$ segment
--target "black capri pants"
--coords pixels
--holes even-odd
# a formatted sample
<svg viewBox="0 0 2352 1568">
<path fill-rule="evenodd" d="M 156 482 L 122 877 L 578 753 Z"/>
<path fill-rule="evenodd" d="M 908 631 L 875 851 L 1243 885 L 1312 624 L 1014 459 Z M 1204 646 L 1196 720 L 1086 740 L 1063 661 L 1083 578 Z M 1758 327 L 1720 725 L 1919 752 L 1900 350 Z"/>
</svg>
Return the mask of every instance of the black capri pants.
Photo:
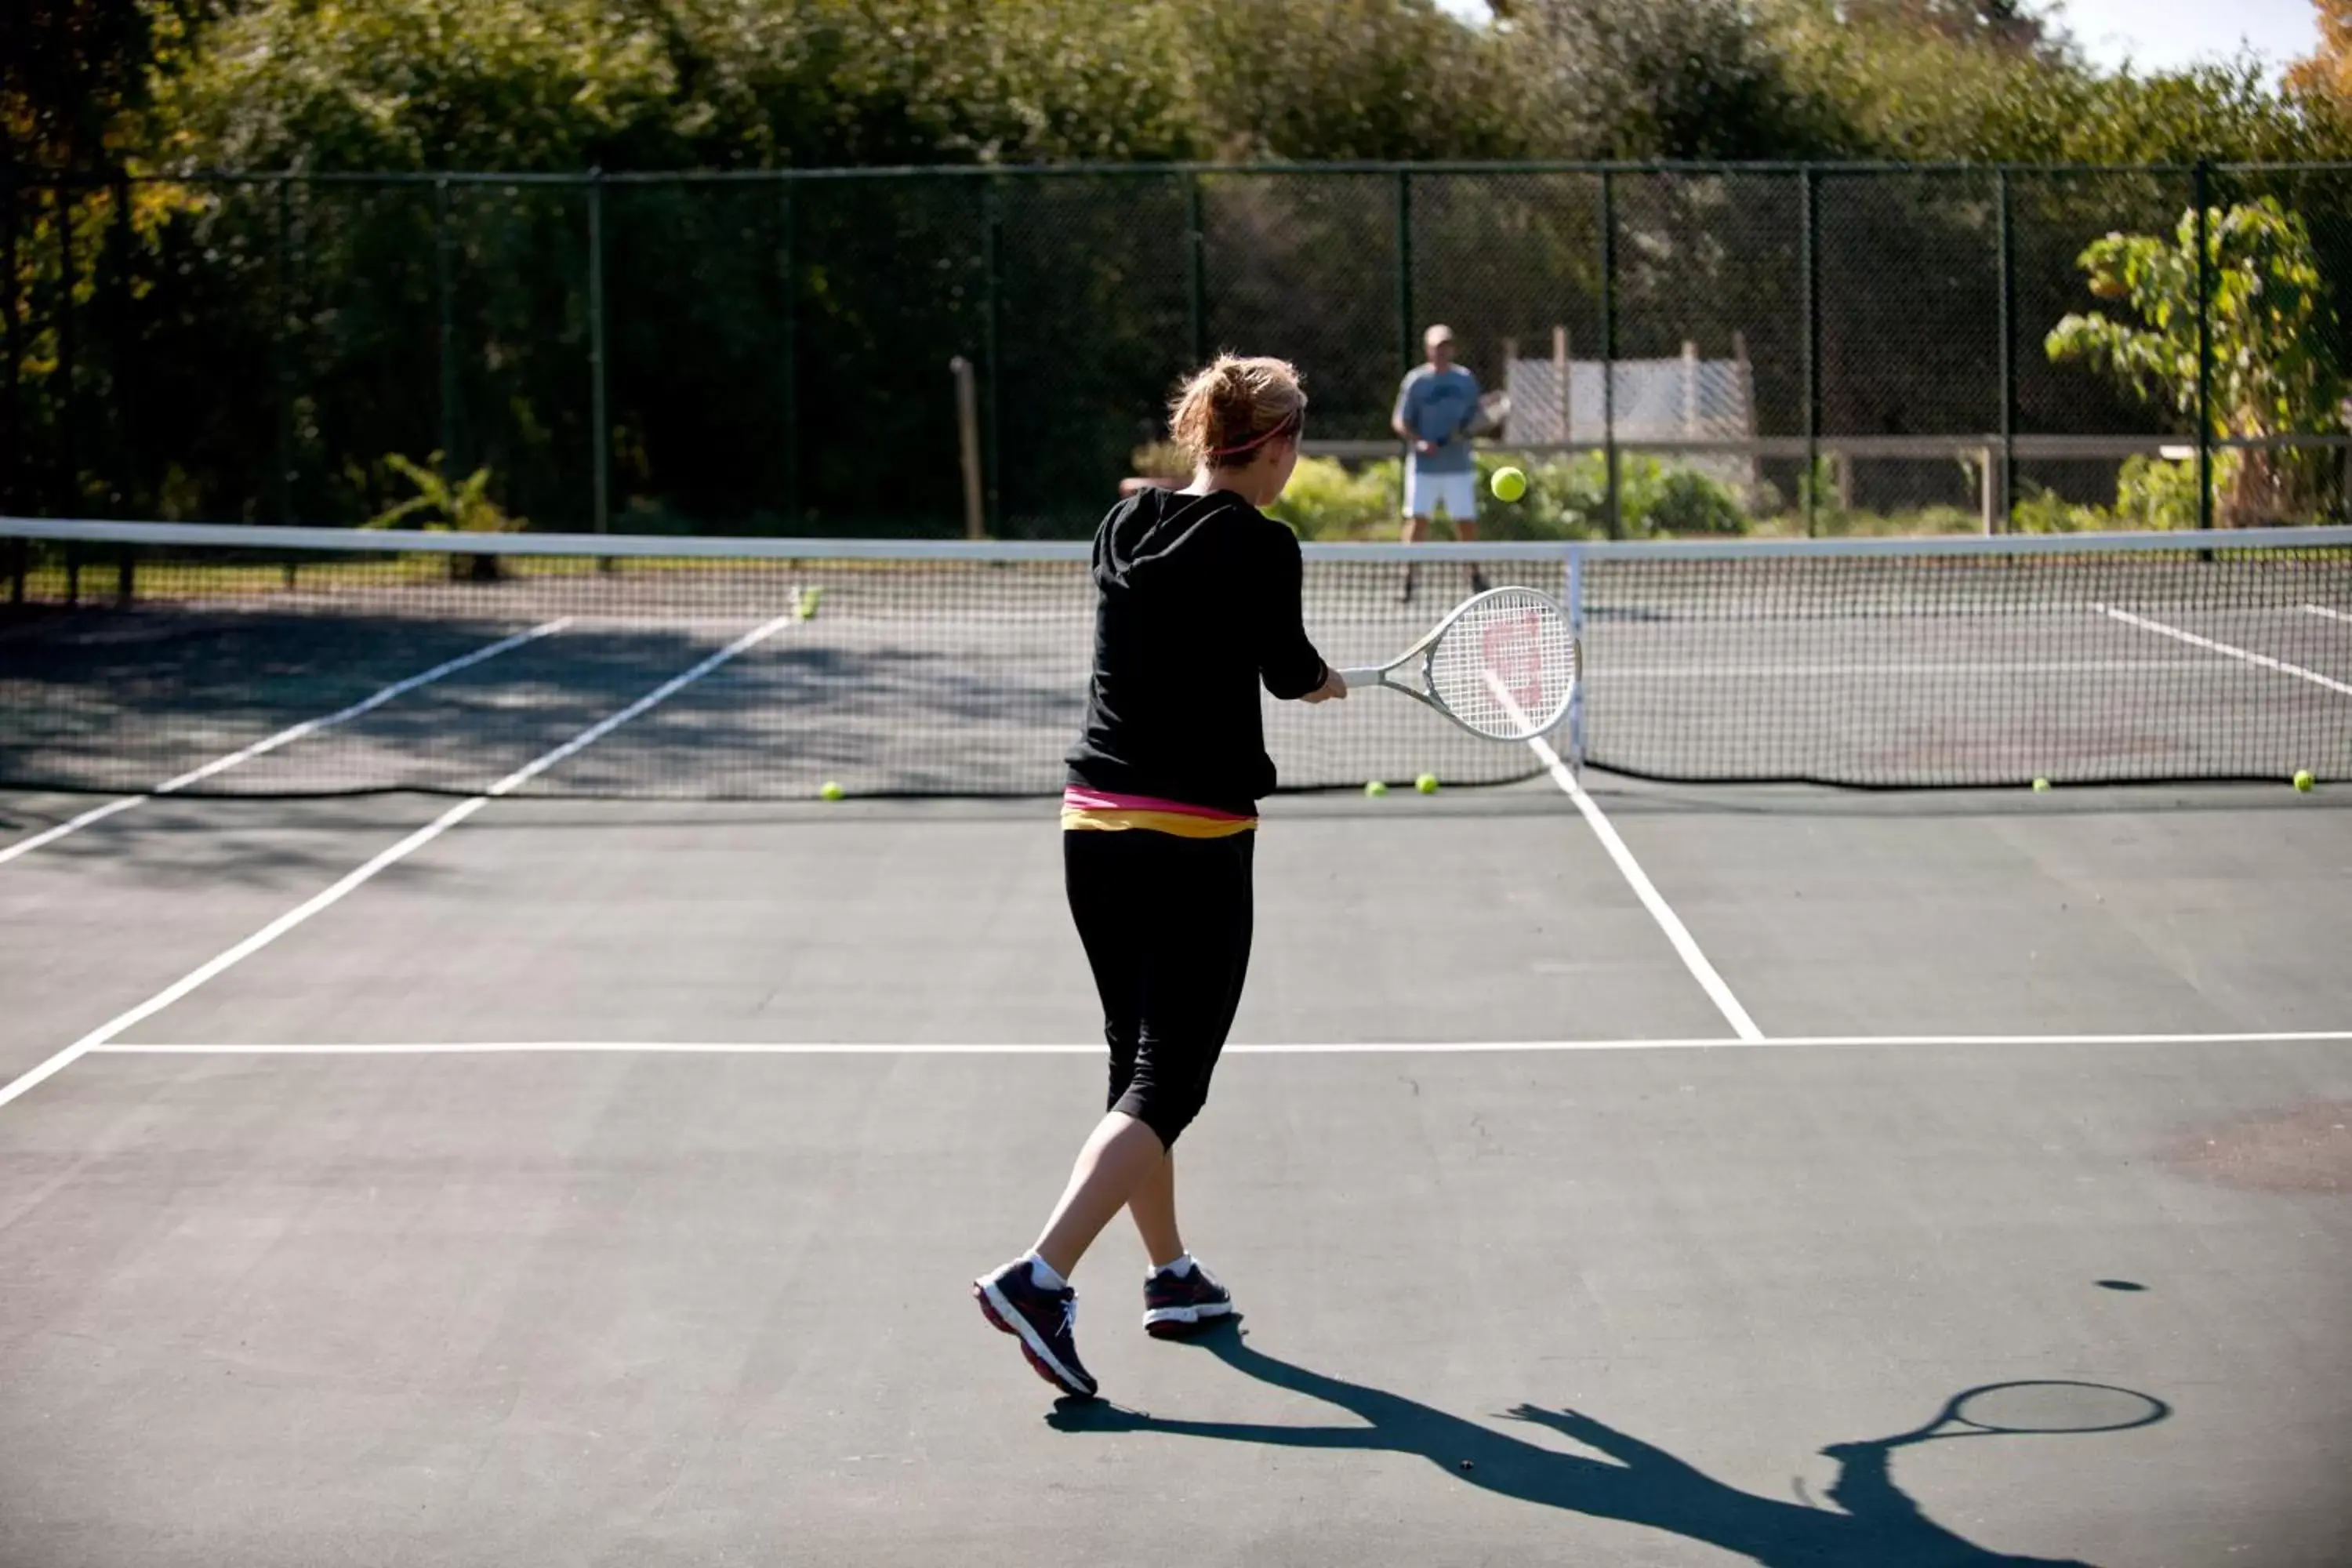
<svg viewBox="0 0 2352 1568">
<path fill-rule="evenodd" d="M 1067 898 L 1098 989 L 1110 1053 L 1108 1108 L 1139 1120 L 1170 1147 L 1200 1110 L 1240 1000 L 1252 940 L 1254 829 L 1218 838 L 1192 838 L 1134 828 L 1115 831 L 1067 830 L 1063 833 Z"/>
</svg>

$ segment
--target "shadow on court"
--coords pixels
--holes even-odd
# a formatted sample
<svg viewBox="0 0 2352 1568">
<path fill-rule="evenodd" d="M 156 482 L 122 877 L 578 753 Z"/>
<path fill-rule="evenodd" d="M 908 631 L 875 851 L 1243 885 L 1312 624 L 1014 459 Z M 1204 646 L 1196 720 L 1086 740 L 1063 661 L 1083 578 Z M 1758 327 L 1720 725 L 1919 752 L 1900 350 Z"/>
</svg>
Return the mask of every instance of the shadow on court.
<svg viewBox="0 0 2352 1568">
<path fill-rule="evenodd" d="M 1893 1453 L 1928 1436 L 1927 1429 L 1824 1447 L 1840 1470 L 1825 1495 L 1834 1510 L 1759 1496 L 1718 1481 L 1670 1453 L 1580 1412 L 1518 1405 L 1507 1416 L 1546 1428 L 1607 1457 L 1584 1458 L 1504 1434 L 1396 1394 L 1320 1373 L 1255 1350 L 1230 1326 L 1195 1342 L 1233 1369 L 1273 1386 L 1321 1400 L 1360 1419 L 1362 1426 L 1303 1426 L 1163 1418 L 1101 1402 L 1061 1401 L 1047 1420 L 1067 1432 L 1148 1432 L 1275 1447 L 1388 1452 L 1419 1456 L 1464 1484 L 1542 1506 L 1649 1527 L 1739 1553 L 1769 1568 L 1883 1568 L 1894 1563 L 1919 1568 L 2087 1568 L 2080 1560 L 2014 1556 L 1978 1546 L 1934 1521 L 1893 1479 Z M 2139 1426 L 2169 1417 L 2169 1407 L 2147 1395 L 2111 1391 L 2145 1403 L 2150 1414 Z"/>
</svg>

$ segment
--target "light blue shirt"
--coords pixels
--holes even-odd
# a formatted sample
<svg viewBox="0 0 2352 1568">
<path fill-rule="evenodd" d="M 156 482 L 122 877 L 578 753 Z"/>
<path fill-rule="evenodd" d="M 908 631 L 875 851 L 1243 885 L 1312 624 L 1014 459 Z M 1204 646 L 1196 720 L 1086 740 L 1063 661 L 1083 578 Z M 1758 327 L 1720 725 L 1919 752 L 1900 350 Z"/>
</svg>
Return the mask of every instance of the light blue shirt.
<svg viewBox="0 0 2352 1568">
<path fill-rule="evenodd" d="M 1456 363 L 1441 373 L 1426 363 L 1407 374 L 1402 384 L 1394 416 L 1420 438 L 1440 444 L 1433 452 L 1412 454 L 1418 471 L 1428 475 L 1474 472 L 1474 454 L 1466 428 L 1476 411 L 1480 390 L 1473 374 Z"/>
</svg>

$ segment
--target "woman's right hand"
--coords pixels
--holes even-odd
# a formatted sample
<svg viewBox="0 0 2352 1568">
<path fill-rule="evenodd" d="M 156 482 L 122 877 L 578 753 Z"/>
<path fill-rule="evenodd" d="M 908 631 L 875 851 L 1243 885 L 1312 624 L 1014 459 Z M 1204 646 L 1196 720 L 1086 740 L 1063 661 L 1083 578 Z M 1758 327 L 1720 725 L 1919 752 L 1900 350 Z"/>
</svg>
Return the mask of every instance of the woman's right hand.
<svg viewBox="0 0 2352 1568">
<path fill-rule="evenodd" d="M 1318 703 L 1337 699 L 1344 700 L 1348 693 L 1348 687 L 1340 673 L 1327 667 L 1326 679 L 1320 687 L 1306 694 L 1301 700 L 1307 703 Z"/>
</svg>

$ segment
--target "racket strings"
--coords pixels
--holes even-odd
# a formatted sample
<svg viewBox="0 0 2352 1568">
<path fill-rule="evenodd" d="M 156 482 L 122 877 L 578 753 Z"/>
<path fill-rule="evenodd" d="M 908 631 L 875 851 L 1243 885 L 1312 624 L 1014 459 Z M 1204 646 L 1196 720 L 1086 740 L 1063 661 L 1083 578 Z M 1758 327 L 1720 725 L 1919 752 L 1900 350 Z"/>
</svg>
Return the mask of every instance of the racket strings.
<svg viewBox="0 0 2352 1568">
<path fill-rule="evenodd" d="M 1496 740 L 1524 740 L 1550 729 L 1566 710 L 1577 670 L 1574 640 L 1558 604 L 1535 591 L 1504 589 L 1475 601 L 1447 627 L 1430 650 L 1425 668 L 1431 693 L 1469 730 Z"/>
</svg>

